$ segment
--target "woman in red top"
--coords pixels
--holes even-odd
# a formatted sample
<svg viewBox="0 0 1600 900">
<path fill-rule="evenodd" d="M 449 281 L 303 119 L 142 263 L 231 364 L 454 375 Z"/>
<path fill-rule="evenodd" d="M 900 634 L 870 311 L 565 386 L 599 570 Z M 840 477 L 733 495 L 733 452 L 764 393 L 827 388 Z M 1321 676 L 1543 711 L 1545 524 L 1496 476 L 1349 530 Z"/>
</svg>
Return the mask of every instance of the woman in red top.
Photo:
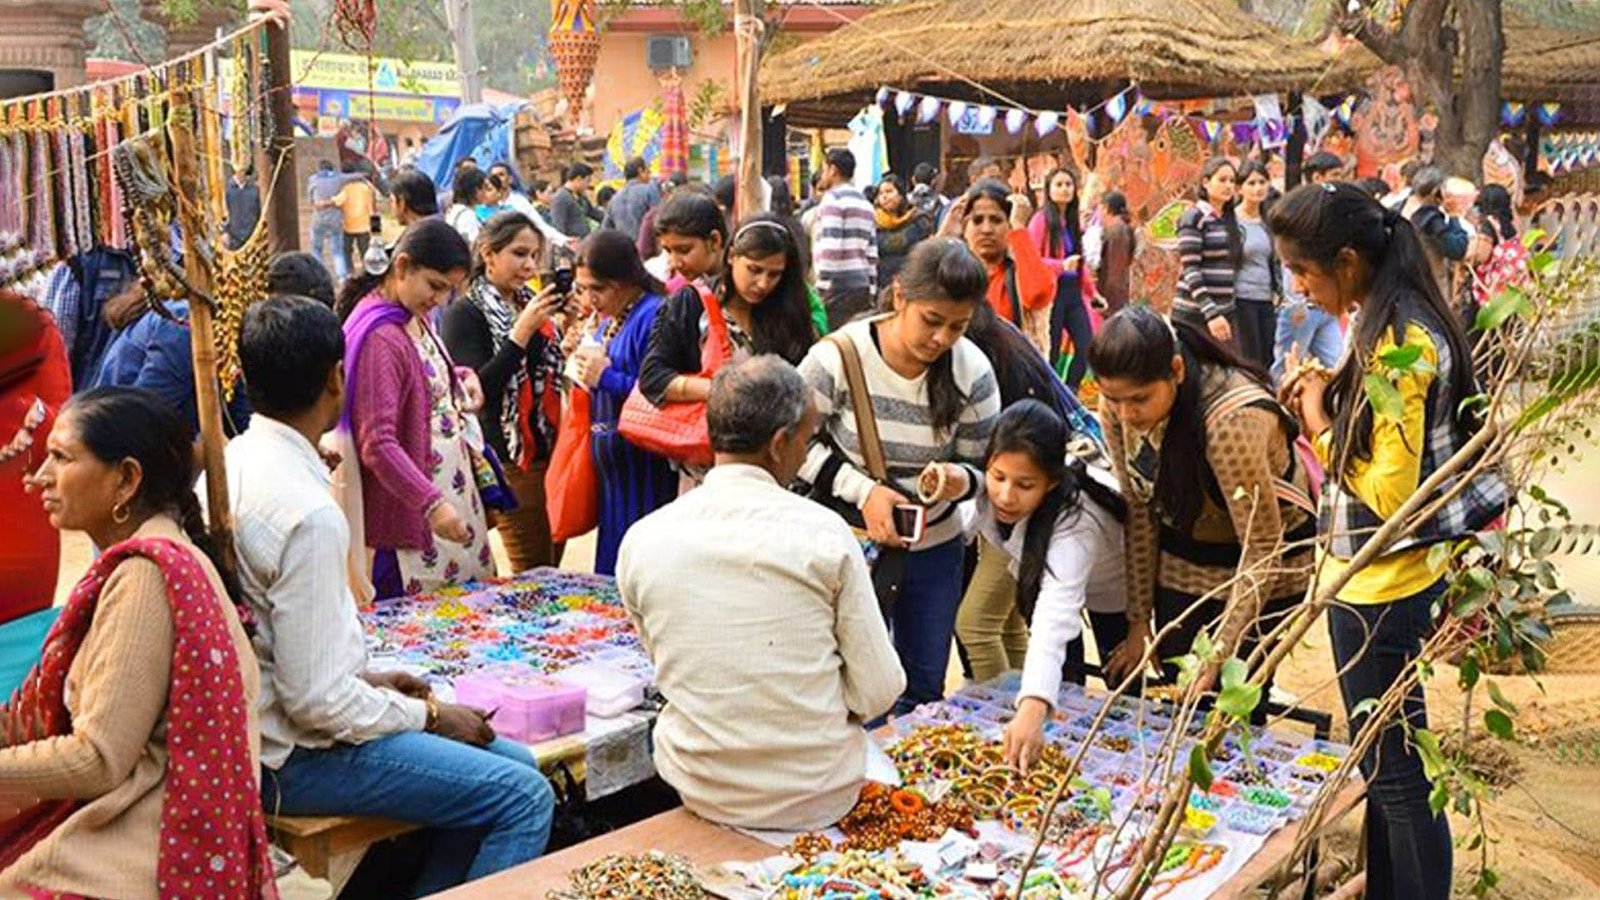
<svg viewBox="0 0 1600 900">
<path fill-rule="evenodd" d="M 6 538 L 0 541 L 0 625 L 53 605 L 59 565 L 59 532 L 50 526 L 46 512 L 36 499 L 25 498 L 24 477 L 40 465 L 44 456 L 44 439 L 71 390 L 69 364 L 59 330 L 52 319 L 31 300 L 12 292 L 0 292 L 0 509 L 6 513 Z"/>
<path fill-rule="evenodd" d="M 1038 246 L 1027 230 L 1033 215 L 1032 203 L 1023 195 L 1012 195 L 1004 183 L 996 179 L 983 179 L 974 184 L 962 198 L 953 203 L 940 234 L 963 239 L 989 270 L 988 301 L 998 315 L 1021 329 L 1043 356 L 1050 350 L 1050 315 L 1057 291 L 1056 275 L 1043 260 Z"/>
</svg>

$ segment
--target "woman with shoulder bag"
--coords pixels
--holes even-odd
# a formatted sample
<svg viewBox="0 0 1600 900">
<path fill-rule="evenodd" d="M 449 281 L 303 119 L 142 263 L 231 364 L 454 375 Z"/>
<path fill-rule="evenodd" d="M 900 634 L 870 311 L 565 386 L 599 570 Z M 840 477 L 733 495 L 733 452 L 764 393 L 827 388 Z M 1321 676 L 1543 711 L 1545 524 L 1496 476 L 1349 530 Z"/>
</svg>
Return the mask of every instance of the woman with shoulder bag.
<svg viewBox="0 0 1600 900">
<path fill-rule="evenodd" d="M 558 564 L 562 549 L 552 541 L 546 510 L 544 475 L 556 438 L 560 402 L 556 387 L 563 364 L 560 335 L 552 319 L 569 299 L 547 285 L 537 296 L 527 285 L 536 273 L 544 242 L 534 223 L 522 213 L 508 211 L 494 215 L 483 227 L 476 242 L 472 279 L 465 295 L 453 301 L 443 314 L 442 335 L 446 348 L 457 363 L 476 371 L 485 397 L 477 418 L 487 444 L 494 451 L 516 500 L 516 508 L 491 512 L 514 571 Z"/>
<path fill-rule="evenodd" d="M 600 485 L 599 532 L 594 566 L 596 574 L 613 575 L 621 540 L 633 523 L 677 497 L 678 480 L 668 460 L 634 446 L 616 431 L 622 407 L 634 389 L 656 320 L 663 306 L 662 286 L 645 270 L 634 242 L 616 230 L 603 230 L 590 235 L 579 247 L 575 281 L 597 315 L 576 355 L 576 374 L 593 397 L 591 446 Z"/>
<path fill-rule="evenodd" d="M 1168 660 L 1188 654 L 1201 629 L 1208 629 L 1224 656 L 1244 658 L 1303 595 L 1310 575 L 1315 527 L 1308 466 L 1296 454 L 1297 426 L 1269 392 L 1265 373 L 1183 319 L 1169 324 L 1148 307 L 1131 306 L 1109 319 L 1091 344 L 1090 361 L 1102 388 L 1101 412 L 1112 462 L 1129 508 L 1125 532 L 1129 637 L 1106 658 L 1105 671 L 1117 683 L 1158 659 L 1165 681 L 1175 681 L 1179 671 Z M 1213 692 L 1220 667 L 1213 662 L 1190 685 L 1191 694 Z M 1152 637 L 1164 632 L 1152 655 L 1146 648 Z M 1257 706 L 1255 720 L 1264 722 L 1265 706 Z"/>
<path fill-rule="evenodd" d="M 942 697 L 960 591 L 964 547 L 954 503 L 941 501 L 919 511 L 912 504 L 919 474 L 932 462 L 958 462 L 974 467 L 979 461 L 1000 405 L 994 374 L 982 352 L 962 336 L 983 301 L 989 278 L 982 263 L 958 241 L 931 238 L 914 248 L 892 289 L 892 314 L 853 322 L 813 347 L 799 367 L 815 395 L 820 419 L 819 436 L 799 475 L 820 500 L 829 501 L 862 526 L 873 543 L 906 554 L 889 617 L 897 651 L 907 675 L 907 690 L 894 707 L 896 715 Z M 922 535 L 903 526 L 922 518 Z M 865 396 L 858 396 L 851 383 L 859 383 Z M 910 522 L 897 523 L 897 511 Z"/>
<path fill-rule="evenodd" d="M 685 191 L 670 198 L 656 219 L 663 246 L 674 256 L 674 265 L 684 272 L 679 259 L 696 266 L 712 279 L 710 285 L 691 283 L 663 302 L 639 373 L 637 393 L 657 409 L 688 402 L 701 409 L 710 392 L 710 373 L 705 371 L 708 340 L 720 340 L 732 360 L 770 353 L 797 364 L 815 340 L 798 241 L 778 218 L 763 213 L 744 222 L 725 245 L 722 240 L 723 218 L 713 199 Z M 686 488 L 697 481 L 704 465 L 685 466 Z M 624 410 L 623 434 L 631 438 L 629 412 Z M 701 257 L 714 252 L 716 265 L 708 268 Z"/>
</svg>

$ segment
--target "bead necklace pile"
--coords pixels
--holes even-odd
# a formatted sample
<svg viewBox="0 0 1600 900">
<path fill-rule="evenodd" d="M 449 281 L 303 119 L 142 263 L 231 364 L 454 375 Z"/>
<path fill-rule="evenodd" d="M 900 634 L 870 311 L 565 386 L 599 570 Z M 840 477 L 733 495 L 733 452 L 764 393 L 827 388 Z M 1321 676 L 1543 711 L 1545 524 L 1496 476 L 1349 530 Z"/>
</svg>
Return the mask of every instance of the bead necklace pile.
<svg viewBox="0 0 1600 900">
<path fill-rule="evenodd" d="M 959 800 L 948 797 L 937 803 L 931 803 L 919 792 L 908 789 L 894 789 L 868 781 L 856 806 L 839 821 L 838 828 L 847 836 L 840 849 L 876 851 L 893 847 L 903 840 L 924 841 L 936 840 L 951 829 L 974 834 L 975 820 L 972 808 Z"/>
<path fill-rule="evenodd" d="M 546 900 L 630 900 L 646 896 L 654 900 L 708 900 L 711 896 L 702 888 L 698 877 L 689 861 L 681 856 L 651 851 L 643 854 L 629 855 L 611 854 L 570 872 L 571 889 L 549 891 Z"/>
</svg>

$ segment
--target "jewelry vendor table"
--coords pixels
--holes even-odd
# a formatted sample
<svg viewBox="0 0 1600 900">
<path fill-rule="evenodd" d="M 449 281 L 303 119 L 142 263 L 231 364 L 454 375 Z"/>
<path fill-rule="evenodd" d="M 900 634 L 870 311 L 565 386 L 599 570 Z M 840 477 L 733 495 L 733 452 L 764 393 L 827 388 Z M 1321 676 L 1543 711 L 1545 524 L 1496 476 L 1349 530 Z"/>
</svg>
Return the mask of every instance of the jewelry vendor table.
<svg viewBox="0 0 1600 900">
<path fill-rule="evenodd" d="M 549 675 L 574 665 L 595 664 L 630 673 L 653 685 L 654 671 L 621 604 L 613 578 L 539 567 L 516 575 L 376 604 L 361 615 L 374 670 L 405 669 L 429 680 L 442 700 L 453 700 L 453 678 L 506 664 Z M 587 716 L 585 730 L 531 746 L 542 768 L 563 764 L 584 783 L 588 800 L 597 800 L 655 776 L 648 740 L 655 710 L 643 707 L 611 717 Z"/>
<path fill-rule="evenodd" d="M 548 890 L 567 887 L 569 873 L 609 854 L 638 855 L 652 850 L 686 857 L 702 869 L 722 863 L 752 863 L 780 854 L 780 847 L 794 836 L 780 833 L 757 835 L 714 825 L 680 808 L 439 896 L 456 900 L 475 898 L 482 900 L 542 898 Z M 921 708 L 874 733 L 875 741 L 886 746 L 929 723 L 987 723 L 990 733 L 998 726 L 983 717 L 997 713 L 995 703 L 1007 703 L 1015 693 L 1015 672 L 986 685 L 968 685 L 947 700 Z M 1217 873 L 1215 884 L 1204 887 L 1206 898 L 1244 898 L 1282 866 L 1284 870 L 1301 832 L 1302 820 L 1296 814 L 1253 843 L 1236 844 L 1249 855 L 1234 863 L 1231 870 Z M 1308 761 L 1295 758 L 1298 752 L 1337 753 L 1342 748 L 1319 741 L 1307 745 L 1304 737 L 1283 732 L 1269 732 L 1256 738 L 1258 774 L 1271 767 L 1301 770 Z M 1071 730 L 1082 726 L 1070 719 L 1098 701 L 1076 688 L 1066 688 L 1057 705 L 1058 718 L 1052 719 L 1052 740 L 1070 739 Z M 1153 722 L 1160 714 L 1151 705 L 1118 700 L 1119 710 L 1143 708 L 1147 712 L 1124 717 L 1120 732 L 1107 733 L 1135 746 L 1145 715 Z M 1333 800 L 1327 822 L 1335 822 L 1360 805 L 1365 789 L 1359 781 L 1343 789 Z M 1317 847 L 1314 842 L 1308 859 L 1294 861 L 1315 872 Z M 1285 756 L 1284 747 L 1300 748 Z M 1104 744 L 1098 740 L 1092 758 Z M 1276 756 L 1265 756 L 1276 747 Z M 1227 762 L 1216 763 L 1226 771 Z"/>
<path fill-rule="evenodd" d="M 635 671 L 648 671 L 648 661 L 622 608 L 611 578 L 543 568 L 488 582 L 380 603 L 361 614 L 374 670 L 406 669 L 431 681 L 442 700 L 454 698 L 450 679 L 497 664 L 523 664 L 542 672 L 554 672 L 574 663 L 600 660 Z M 529 746 L 547 774 L 565 766 L 593 801 L 647 780 L 655 774 L 648 741 L 655 711 L 643 707 L 612 717 L 587 716 L 585 730 Z M 350 817 L 268 817 L 275 840 L 312 876 L 329 880 L 337 890 L 346 882 L 370 845 L 415 829 L 397 821 Z"/>
<path fill-rule="evenodd" d="M 685 856 L 697 866 L 706 867 L 725 862 L 751 862 L 775 855 L 779 849 L 738 832 L 709 822 L 679 808 L 542 858 L 436 895 L 439 900 L 542 900 L 548 890 L 568 887 L 568 873 L 608 854 L 637 854 L 653 850 Z M 1256 886 L 1289 856 L 1298 835 L 1297 822 L 1279 830 L 1213 897 L 1221 900 L 1249 897 Z M 1352 784 L 1335 799 L 1330 823 L 1360 804 L 1365 788 Z"/>
</svg>

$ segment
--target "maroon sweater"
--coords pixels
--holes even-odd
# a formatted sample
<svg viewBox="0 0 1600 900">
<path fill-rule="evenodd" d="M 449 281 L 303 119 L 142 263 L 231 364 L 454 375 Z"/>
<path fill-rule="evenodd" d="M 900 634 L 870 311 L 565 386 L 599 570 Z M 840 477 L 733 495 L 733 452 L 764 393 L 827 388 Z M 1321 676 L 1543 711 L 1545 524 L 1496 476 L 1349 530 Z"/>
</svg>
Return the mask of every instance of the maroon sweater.
<svg viewBox="0 0 1600 900">
<path fill-rule="evenodd" d="M 372 332 L 361 348 L 351 414 L 354 437 L 359 456 L 367 545 L 375 549 L 424 550 L 434 546 L 425 513 L 442 494 L 427 474 L 431 449 L 429 391 L 421 360 L 409 335 L 398 325 L 383 325 Z"/>
</svg>

